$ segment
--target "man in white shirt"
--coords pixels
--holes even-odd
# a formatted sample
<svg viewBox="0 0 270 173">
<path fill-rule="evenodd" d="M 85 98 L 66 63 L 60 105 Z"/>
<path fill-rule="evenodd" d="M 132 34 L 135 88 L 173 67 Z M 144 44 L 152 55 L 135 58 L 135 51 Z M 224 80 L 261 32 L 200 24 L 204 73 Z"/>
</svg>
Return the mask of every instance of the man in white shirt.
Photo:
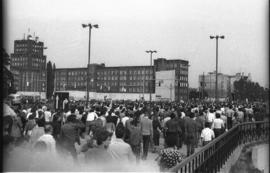
<svg viewBox="0 0 270 173">
<path fill-rule="evenodd" d="M 134 155 L 130 146 L 128 143 L 124 142 L 123 138 L 125 134 L 125 128 L 121 128 L 120 125 L 117 129 L 116 127 L 116 133 L 115 131 L 116 138 L 117 139 L 113 140 L 109 146 L 108 150 L 109 152 L 112 156 L 115 161 L 119 163 L 119 162 L 123 164 L 123 162 L 126 163 L 135 163 L 135 155 Z"/>
<path fill-rule="evenodd" d="M 204 146 L 213 140 L 215 137 L 214 131 L 211 129 L 210 128 L 210 123 L 206 122 L 205 124 L 205 128 L 202 130 L 201 134 L 201 138 L 203 146 Z"/>
<path fill-rule="evenodd" d="M 86 134 L 90 134 L 89 133 L 91 129 L 94 124 L 94 120 L 98 118 L 98 116 L 94 110 L 94 108 L 91 108 L 91 109 L 87 116 L 86 121 Z"/>
<path fill-rule="evenodd" d="M 216 138 L 221 135 L 224 131 L 225 127 L 224 121 L 221 119 L 221 115 L 218 113 L 216 113 L 216 117 L 213 122 L 212 125 L 212 129 L 214 130 L 215 136 Z"/>
<path fill-rule="evenodd" d="M 53 153 L 51 154 L 56 154 L 56 142 L 52 135 L 53 129 L 51 125 L 45 125 L 44 129 L 45 133 L 45 134 L 40 137 L 37 141 L 42 141 L 46 143 L 47 147 L 47 151 Z"/>
<path fill-rule="evenodd" d="M 44 110 L 45 120 L 46 124 L 47 123 L 51 122 L 52 118 L 52 114 L 50 110 L 46 108 L 45 112 Z"/>
<path fill-rule="evenodd" d="M 207 122 L 210 123 L 210 127 L 211 126 L 215 118 L 215 114 L 213 109 L 211 107 L 210 112 L 208 112 L 206 119 Z"/>
<path fill-rule="evenodd" d="M 126 121 L 129 120 L 129 117 L 126 116 L 126 112 L 125 107 L 123 111 L 122 109 L 122 112 L 120 114 L 121 120 L 125 128 L 126 124 Z M 118 124 L 120 121 L 120 119 L 118 119 Z"/>
</svg>

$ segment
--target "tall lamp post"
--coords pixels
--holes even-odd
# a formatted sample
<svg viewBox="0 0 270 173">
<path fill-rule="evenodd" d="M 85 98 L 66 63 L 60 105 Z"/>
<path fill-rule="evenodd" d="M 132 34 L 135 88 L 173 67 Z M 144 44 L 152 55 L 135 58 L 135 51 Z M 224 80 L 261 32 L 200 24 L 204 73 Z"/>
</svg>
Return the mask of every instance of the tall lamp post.
<svg viewBox="0 0 270 173">
<path fill-rule="evenodd" d="M 92 28 L 96 28 L 100 27 L 96 24 L 93 25 L 89 23 L 90 24 L 82 24 L 83 29 L 84 28 L 89 27 L 89 42 L 88 53 L 88 57 L 87 72 L 87 83 L 86 87 L 87 91 L 86 106 L 88 106 L 89 100 L 89 79 L 90 63 L 90 55 L 91 39 L 91 30 Z"/>
<path fill-rule="evenodd" d="M 157 53 L 157 51 L 155 50 L 147 50 L 146 53 L 150 53 L 150 66 L 152 66 L 152 55 L 153 53 Z M 151 90 L 152 86 L 152 82 L 151 80 L 150 91 L 150 103 L 152 100 Z"/>
<path fill-rule="evenodd" d="M 223 39 L 226 37 L 223 35 L 221 36 L 217 35 L 215 36 L 210 36 L 210 39 L 214 39 L 215 37 L 216 41 L 216 77 L 215 92 L 215 100 L 217 103 L 218 99 L 218 39 L 221 38 L 219 39 Z"/>
</svg>

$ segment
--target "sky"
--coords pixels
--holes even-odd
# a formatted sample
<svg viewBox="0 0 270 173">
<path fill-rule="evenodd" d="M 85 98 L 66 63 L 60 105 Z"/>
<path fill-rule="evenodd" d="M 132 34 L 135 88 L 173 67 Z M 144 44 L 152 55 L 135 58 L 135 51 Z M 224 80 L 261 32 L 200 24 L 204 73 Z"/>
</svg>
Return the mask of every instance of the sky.
<svg viewBox="0 0 270 173">
<path fill-rule="evenodd" d="M 14 40 L 23 39 L 25 33 L 35 34 L 44 43 L 47 48 L 44 53 L 47 57 L 47 61 L 55 63 L 57 68 L 86 67 L 88 60 L 88 29 L 80 26 L 84 23 L 99 24 L 99 29 L 92 29 L 91 40 L 91 63 L 103 63 L 107 66 L 115 66 L 150 65 L 150 55 L 144 51 L 156 49 L 157 53 L 153 54 L 153 59 L 159 58 L 188 60 L 190 65 L 189 72 L 189 85 L 194 88 L 198 87 L 199 74 L 215 71 L 216 59 L 216 40 L 210 40 L 209 35 L 224 35 L 226 39 L 220 39 L 218 43 L 218 71 L 225 74 L 232 75 L 238 72 L 251 73 L 252 80 L 264 87 L 269 87 L 268 28 L 268 12 L 269 5 L 267 0 L 166 0 L 41 0 L 3 0 L 5 9 L 4 34 L 4 47 L 9 54 L 14 52 Z"/>
</svg>

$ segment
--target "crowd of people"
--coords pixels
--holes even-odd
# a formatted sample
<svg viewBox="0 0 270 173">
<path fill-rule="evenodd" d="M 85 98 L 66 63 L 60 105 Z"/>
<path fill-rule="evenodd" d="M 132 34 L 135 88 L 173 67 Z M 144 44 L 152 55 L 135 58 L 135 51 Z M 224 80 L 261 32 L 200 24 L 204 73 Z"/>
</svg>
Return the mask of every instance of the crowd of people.
<svg viewBox="0 0 270 173">
<path fill-rule="evenodd" d="M 46 104 L 37 103 L 32 105 L 16 105 L 10 106 L 14 112 L 4 112 L 4 150 L 6 158 L 14 156 L 14 148 L 22 146 L 33 152 L 48 154 L 52 157 L 59 155 L 73 158 L 74 164 L 89 163 L 96 165 L 98 167 L 107 163 L 119 163 L 110 165 L 139 164 L 148 159 L 148 152 L 157 153 L 156 161 L 162 171 L 167 170 L 179 163 L 186 157 L 190 156 L 195 152 L 195 148 L 206 145 L 239 123 L 255 121 L 260 121 L 268 119 L 269 114 L 264 103 L 249 104 L 223 103 L 210 103 L 202 102 L 198 103 L 152 102 L 127 101 L 116 102 L 110 101 L 97 101 L 86 108 L 82 104 L 70 103 L 66 109 L 55 110 Z M 181 150 L 185 144 L 187 148 L 186 154 Z M 164 143 L 161 143 L 161 138 L 164 138 Z"/>
</svg>

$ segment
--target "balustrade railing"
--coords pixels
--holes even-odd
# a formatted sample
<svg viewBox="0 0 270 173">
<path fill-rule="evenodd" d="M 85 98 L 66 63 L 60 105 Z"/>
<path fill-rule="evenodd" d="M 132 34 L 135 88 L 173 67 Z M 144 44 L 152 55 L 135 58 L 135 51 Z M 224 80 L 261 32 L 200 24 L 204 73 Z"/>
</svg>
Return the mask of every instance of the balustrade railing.
<svg viewBox="0 0 270 173">
<path fill-rule="evenodd" d="M 215 173 L 219 171 L 225 163 L 237 146 L 251 142 L 258 141 L 258 142 L 263 141 L 269 141 L 269 121 L 260 121 L 258 122 L 252 122 L 242 123 L 235 126 L 231 129 L 217 138 L 213 140 L 213 141 L 202 148 L 197 152 L 183 160 L 181 163 L 169 170 L 169 172 L 188 173 Z"/>
</svg>

